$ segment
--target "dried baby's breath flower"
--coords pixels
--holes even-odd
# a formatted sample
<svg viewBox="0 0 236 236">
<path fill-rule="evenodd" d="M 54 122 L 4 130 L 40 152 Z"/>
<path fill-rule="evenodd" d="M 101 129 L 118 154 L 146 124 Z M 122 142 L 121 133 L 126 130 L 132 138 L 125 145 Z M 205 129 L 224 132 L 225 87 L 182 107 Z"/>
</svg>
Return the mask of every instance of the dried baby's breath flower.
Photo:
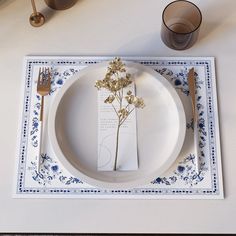
<svg viewBox="0 0 236 236">
<path fill-rule="evenodd" d="M 104 87 L 103 85 L 103 81 L 101 80 L 97 80 L 95 83 L 95 87 L 99 90 Z"/>
<path fill-rule="evenodd" d="M 125 64 L 121 60 L 120 58 L 116 58 L 110 62 L 108 67 L 107 72 L 102 80 L 97 80 L 95 83 L 95 87 L 99 90 L 103 88 L 108 90 L 111 94 L 103 101 L 106 103 L 111 104 L 118 118 L 117 133 L 116 138 L 116 142 L 115 161 L 113 169 L 115 171 L 117 168 L 117 164 L 119 132 L 121 126 L 132 112 L 136 108 L 144 108 L 144 103 L 143 99 L 138 97 L 134 96 L 130 90 L 126 94 L 126 96 L 123 95 L 123 89 L 130 85 L 132 82 L 131 78 L 131 74 L 127 73 L 126 72 Z M 112 104 L 114 101 L 118 102 L 118 108 Z M 123 100 L 126 100 L 128 104 L 127 105 L 123 104 Z"/>
<path fill-rule="evenodd" d="M 110 95 L 104 100 L 104 103 L 112 103 L 114 101 L 115 97 L 116 96 Z"/>
<path fill-rule="evenodd" d="M 120 119 L 123 120 L 121 119 L 126 119 L 128 117 L 129 113 L 127 109 L 123 108 L 119 110 L 118 113 Z"/>
<path fill-rule="evenodd" d="M 126 72 L 125 65 L 121 60 L 121 59 L 116 57 L 116 58 L 109 63 L 108 72 L 108 73 L 115 74 L 118 72 L 122 72 L 120 73 Z"/>
<path fill-rule="evenodd" d="M 133 92 L 129 90 L 127 93 L 127 95 L 131 95 L 132 93 Z"/>
<path fill-rule="evenodd" d="M 128 104 L 132 104 L 133 105 L 137 108 L 144 108 L 145 106 L 143 99 L 135 96 L 133 95 L 131 94 L 133 93 L 129 93 L 129 95 L 125 96 L 125 98 L 128 103 Z"/>
<path fill-rule="evenodd" d="M 144 100 L 142 98 L 136 97 L 135 96 L 133 103 L 132 104 L 137 108 L 144 108 L 145 107 Z"/>
<path fill-rule="evenodd" d="M 133 104 L 134 98 L 135 96 L 131 94 L 125 97 L 125 98 L 128 103 L 129 104 Z"/>
</svg>

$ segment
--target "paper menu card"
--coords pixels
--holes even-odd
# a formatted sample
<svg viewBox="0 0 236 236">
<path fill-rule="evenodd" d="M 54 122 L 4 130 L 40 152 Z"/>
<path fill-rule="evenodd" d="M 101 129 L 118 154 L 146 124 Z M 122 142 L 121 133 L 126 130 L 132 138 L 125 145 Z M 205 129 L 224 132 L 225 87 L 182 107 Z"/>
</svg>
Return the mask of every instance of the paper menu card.
<svg viewBox="0 0 236 236">
<path fill-rule="evenodd" d="M 117 140 L 118 140 L 117 171 L 138 170 L 137 142 L 136 129 L 136 114 L 135 109 L 133 110 L 122 125 L 121 125 L 118 137 L 117 136 L 118 117 L 113 107 L 110 103 L 104 103 L 104 101 L 111 93 L 105 89 L 99 89 L 98 92 L 98 158 L 97 167 L 99 171 L 113 171 L 114 167 L 116 150 Z M 130 91 L 135 95 L 135 86 L 134 82 L 128 86 L 123 89 L 123 95 Z M 119 106 L 117 101 L 114 100 L 112 104 L 113 104 L 117 111 Z M 123 99 L 123 107 L 127 106 L 127 101 Z"/>
</svg>

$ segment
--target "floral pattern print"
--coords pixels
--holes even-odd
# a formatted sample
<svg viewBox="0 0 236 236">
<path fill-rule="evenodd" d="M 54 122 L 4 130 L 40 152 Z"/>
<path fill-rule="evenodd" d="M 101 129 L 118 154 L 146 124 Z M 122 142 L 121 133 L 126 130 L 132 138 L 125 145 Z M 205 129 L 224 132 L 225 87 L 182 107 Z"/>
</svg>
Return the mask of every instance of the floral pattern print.
<svg viewBox="0 0 236 236">
<path fill-rule="evenodd" d="M 57 162 L 55 161 L 50 157 L 46 154 L 42 154 L 41 157 L 40 169 L 38 172 L 37 167 L 37 163 L 35 162 L 31 162 L 31 166 L 27 169 L 31 172 L 33 180 L 37 182 L 41 185 L 45 186 L 54 184 L 54 182 L 59 180 L 59 182 L 64 184 L 65 185 L 69 185 L 73 184 L 82 183 L 78 178 L 75 178 L 71 176 L 67 176 L 63 174 L 63 170 L 61 170 Z"/>
</svg>

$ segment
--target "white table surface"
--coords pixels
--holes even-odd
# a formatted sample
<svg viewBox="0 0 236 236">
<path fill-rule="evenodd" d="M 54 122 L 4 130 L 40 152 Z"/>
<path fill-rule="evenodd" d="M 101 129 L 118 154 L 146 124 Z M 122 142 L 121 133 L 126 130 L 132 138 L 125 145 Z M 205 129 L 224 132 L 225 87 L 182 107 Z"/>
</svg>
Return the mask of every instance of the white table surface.
<svg viewBox="0 0 236 236">
<path fill-rule="evenodd" d="M 236 233 L 236 159 L 235 155 L 236 151 L 236 110 L 235 106 L 236 96 L 236 80 L 234 72 L 236 65 L 236 0 L 193 0 L 202 9 L 203 19 L 199 40 L 192 48 L 184 51 L 175 51 L 166 47 L 160 39 L 161 13 L 170 0 L 80 0 L 73 8 L 63 11 L 56 11 L 49 9 L 43 1 L 36 1 L 37 8 L 47 16 L 45 25 L 39 28 L 34 28 L 29 24 L 28 19 L 32 11 L 29 0 L 0 0 L 0 81 L 1 85 L 0 104 L 1 111 L 0 122 L 0 232 L 22 232 L 89 233 L 184 233 L 224 233 Z M 12 195 L 17 131 L 20 113 L 19 111 L 20 89 L 22 81 L 22 63 L 24 55 L 93 55 L 144 56 L 214 56 L 216 60 L 216 68 L 223 168 L 225 200 L 103 200 L 53 199 L 13 199 Z"/>
</svg>

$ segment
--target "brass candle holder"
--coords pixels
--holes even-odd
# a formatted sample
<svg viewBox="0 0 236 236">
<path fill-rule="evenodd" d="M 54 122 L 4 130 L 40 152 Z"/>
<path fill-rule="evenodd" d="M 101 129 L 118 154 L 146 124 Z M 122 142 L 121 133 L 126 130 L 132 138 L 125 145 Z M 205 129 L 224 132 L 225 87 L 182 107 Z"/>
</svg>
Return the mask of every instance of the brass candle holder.
<svg viewBox="0 0 236 236">
<path fill-rule="evenodd" d="M 31 4 L 33 9 L 33 13 L 30 16 L 29 21 L 32 26 L 37 27 L 38 27 L 44 24 L 45 20 L 45 17 L 39 12 L 37 12 L 36 7 L 34 0 L 31 0 Z"/>
<path fill-rule="evenodd" d="M 49 7 L 55 10 L 64 10 L 72 7 L 77 1 L 78 0 L 45 0 L 45 2 L 47 5 Z M 34 0 L 31 0 L 31 4 L 33 9 L 33 13 L 30 16 L 29 21 L 32 26 L 37 27 L 44 25 L 45 19 L 44 15 L 39 12 L 37 12 L 35 2 Z"/>
</svg>

